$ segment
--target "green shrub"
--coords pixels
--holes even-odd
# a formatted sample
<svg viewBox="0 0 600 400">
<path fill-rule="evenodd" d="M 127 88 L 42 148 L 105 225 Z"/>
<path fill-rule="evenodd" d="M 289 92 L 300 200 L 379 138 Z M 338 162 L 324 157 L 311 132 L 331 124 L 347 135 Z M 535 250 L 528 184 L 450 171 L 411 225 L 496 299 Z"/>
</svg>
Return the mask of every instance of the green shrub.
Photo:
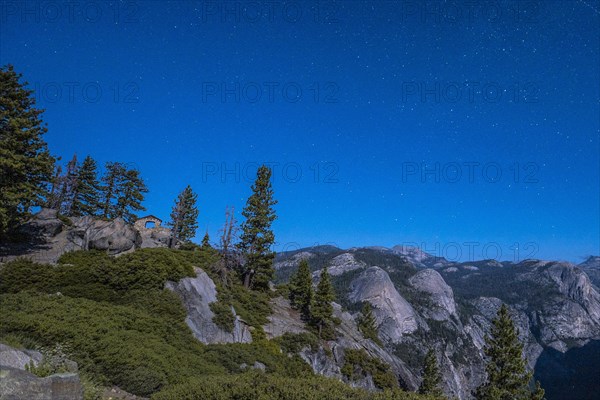
<svg viewBox="0 0 600 400">
<path fill-rule="evenodd" d="M 227 332 L 232 332 L 234 328 L 235 318 L 231 310 L 231 306 L 224 304 L 221 302 L 214 302 L 209 305 L 211 310 L 214 314 L 213 319 L 212 319 L 215 324 L 222 329 Z"/>
<path fill-rule="evenodd" d="M 15 293 L 26 290 L 45 291 L 49 289 L 52 283 L 54 277 L 52 267 L 47 265 L 38 264 L 26 259 L 18 259 L 4 265 L 0 270 L 0 293 Z"/>
<path fill-rule="evenodd" d="M 396 390 L 388 390 L 378 393 L 371 393 L 361 389 L 352 388 L 336 380 L 317 376 L 298 378 L 264 374 L 256 372 L 249 372 L 238 376 L 197 377 L 185 383 L 169 387 L 152 396 L 152 400 L 414 400 L 418 399 L 423 400 L 435 399 L 428 396 L 421 396 Z"/>
<path fill-rule="evenodd" d="M 296 353 L 300 352 L 303 348 L 308 347 L 315 352 L 318 348 L 318 338 L 313 334 L 308 332 L 304 333 L 296 333 L 296 334 L 287 332 L 274 340 L 280 345 L 282 351 L 286 353 Z"/>
<path fill-rule="evenodd" d="M 243 285 L 239 284 L 223 285 L 217 283 L 217 292 L 218 302 L 224 305 L 228 305 L 233 306 L 237 314 L 249 325 L 261 331 L 263 326 L 269 322 L 268 317 L 272 312 L 270 304 L 270 294 L 263 292 L 246 289 Z"/>
<path fill-rule="evenodd" d="M 73 222 L 72 221 L 69 217 L 59 214 L 58 213 L 57 217 L 62 223 L 70 227 L 73 226 Z"/>
<path fill-rule="evenodd" d="M 388 388 L 398 388 L 398 382 L 395 376 L 391 371 L 390 366 L 375 358 L 369 356 L 364 349 L 357 350 L 353 349 L 345 349 L 344 364 L 341 371 L 349 380 L 356 380 L 368 374 L 372 376 L 374 384 L 379 388 L 383 389 Z"/>
</svg>

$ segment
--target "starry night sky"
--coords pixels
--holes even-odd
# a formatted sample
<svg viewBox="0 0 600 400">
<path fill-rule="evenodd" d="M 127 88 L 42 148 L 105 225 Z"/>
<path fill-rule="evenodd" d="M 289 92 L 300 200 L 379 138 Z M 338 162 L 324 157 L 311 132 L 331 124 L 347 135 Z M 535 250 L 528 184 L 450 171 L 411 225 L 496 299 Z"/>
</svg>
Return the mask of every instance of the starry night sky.
<svg viewBox="0 0 600 400">
<path fill-rule="evenodd" d="M 199 194 L 200 236 L 207 230 L 215 240 L 228 204 L 241 211 L 258 163 L 272 163 L 279 218 L 275 225 L 277 251 L 317 244 L 344 246 L 415 244 L 432 254 L 462 260 L 489 258 L 516 260 L 532 257 L 580 262 L 583 256 L 600 253 L 600 59 L 600 0 L 467 2 L 353 1 L 272 2 L 154 1 L 61 3 L 0 1 L 0 65 L 12 63 L 36 91 L 49 131 L 46 137 L 52 152 L 68 160 L 75 152 L 80 159 L 89 153 L 102 164 L 110 160 L 127 162 L 140 168 L 150 188 L 145 204 L 149 212 L 167 220 L 175 197 L 189 182 Z"/>
</svg>

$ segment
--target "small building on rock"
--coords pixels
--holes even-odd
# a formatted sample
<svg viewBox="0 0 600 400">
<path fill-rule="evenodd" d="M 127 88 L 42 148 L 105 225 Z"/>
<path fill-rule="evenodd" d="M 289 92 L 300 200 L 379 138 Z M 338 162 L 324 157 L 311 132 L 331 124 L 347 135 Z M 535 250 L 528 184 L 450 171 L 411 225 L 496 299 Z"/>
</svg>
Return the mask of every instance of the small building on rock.
<svg viewBox="0 0 600 400">
<path fill-rule="evenodd" d="M 159 218 L 153 215 L 147 215 L 149 216 L 142 217 L 136 220 L 134 224 L 134 227 L 140 231 L 157 228 L 161 226 L 162 220 Z"/>
</svg>

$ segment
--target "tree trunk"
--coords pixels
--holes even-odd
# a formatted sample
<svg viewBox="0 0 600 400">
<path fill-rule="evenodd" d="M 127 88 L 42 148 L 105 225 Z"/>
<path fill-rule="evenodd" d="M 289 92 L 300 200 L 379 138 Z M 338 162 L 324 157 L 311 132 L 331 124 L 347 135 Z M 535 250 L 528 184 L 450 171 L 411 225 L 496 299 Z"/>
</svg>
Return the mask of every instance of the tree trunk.
<svg viewBox="0 0 600 400">
<path fill-rule="evenodd" d="M 251 279 L 254 272 L 255 271 L 251 270 L 247 272 L 246 271 L 244 278 L 244 287 L 248 289 L 249 288 L 250 288 Z"/>
</svg>

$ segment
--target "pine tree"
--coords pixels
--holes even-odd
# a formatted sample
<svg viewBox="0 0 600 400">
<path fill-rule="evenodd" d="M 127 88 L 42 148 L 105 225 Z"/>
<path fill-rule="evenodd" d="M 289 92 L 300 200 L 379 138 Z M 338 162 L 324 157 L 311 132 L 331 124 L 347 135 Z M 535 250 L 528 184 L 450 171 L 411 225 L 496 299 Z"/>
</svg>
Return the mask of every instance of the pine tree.
<svg viewBox="0 0 600 400">
<path fill-rule="evenodd" d="M 486 337 L 486 344 L 484 351 L 488 359 L 486 367 L 487 381 L 477 389 L 475 395 L 477 400 L 526 400 L 543 397 L 543 389 L 537 385 L 539 389 L 532 393 L 528 386 L 533 374 L 526 369 L 526 363 L 523 357 L 523 345 L 519 342 L 518 333 L 511 318 L 507 307 L 503 304 L 500 308 L 496 317 L 492 322 L 490 335 Z"/>
<path fill-rule="evenodd" d="M 420 386 L 419 385 L 418 393 L 423 394 L 436 396 L 441 397 L 443 396 L 443 392 L 440 387 L 441 377 L 435 353 L 433 350 L 429 350 L 426 356 L 423 371 L 423 379 Z"/>
<path fill-rule="evenodd" d="M 103 201 L 102 206 L 102 214 L 104 218 L 109 219 L 116 218 L 117 211 L 116 207 L 116 203 L 119 193 L 119 189 L 122 178 L 125 173 L 126 169 L 125 165 L 119 162 L 108 162 L 106 165 L 106 171 L 102 178 L 102 197 Z"/>
<path fill-rule="evenodd" d="M 370 339 L 374 341 L 379 344 L 381 344 L 380 340 L 378 336 L 376 319 L 373 314 L 371 304 L 366 301 L 363 305 L 361 313 L 362 314 L 358 322 L 358 326 L 361 331 L 365 337 Z"/>
<path fill-rule="evenodd" d="M 66 173 L 62 180 L 62 184 L 60 197 L 60 201 L 59 212 L 64 215 L 71 215 L 71 209 L 76 193 L 76 187 L 78 179 L 78 167 L 79 169 L 76 153 L 71 160 L 67 164 Z"/>
<path fill-rule="evenodd" d="M 544 400 L 545 392 L 545 391 L 541 386 L 540 382 L 536 380 L 535 388 L 531 395 L 530 399 L 533 400 Z"/>
<path fill-rule="evenodd" d="M 212 248 L 212 246 L 210 244 L 210 238 L 208 232 L 209 231 L 207 231 L 204 236 L 201 243 L 203 248 L 207 249 L 208 248 Z"/>
<path fill-rule="evenodd" d="M 125 170 L 118 181 L 117 200 L 115 216 L 122 218 L 129 223 L 133 223 L 137 218 L 136 212 L 141 211 L 145 211 L 146 209 L 142 204 L 148 189 L 144 182 L 138 169 L 128 169 L 130 170 Z"/>
<path fill-rule="evenodd" d="M 73 202 L 72 203 L 70 216 L 92 216 L 101 211 L 100 198 L 100 185 L 97 176 L 97 166 L 96 162 L 89 154 L 84 160 L 79 170 L 78 175 L 77 183 L 74 190 Z"/>
<path fill-rule="evenodd" d="M 188 242 L 195 236 L 197 227 L 197 220 L 199 213 L 196 204 L 197 200 L 197 196 L 189 185 L 179 194 L 172 211 L 170 224 L 174 239 L 183 242 Z"/>
<path fill-rule="evenodd" d="M 290 293 L 289 295 L 292 306 L 300 311 L 304 320 L 309 321 L 311 313 L 310 309 L 313 299 L 312 278 L 308 262 L 305 259 L 301 260 L 297 271 L 290 280 Z"/>
<path fill-rule="evenodd" d="M 321 337 L 324 328 L 328 327 L 333 320 L 333 307 L 331 303 L 335 300 L 335 293 L 326 267 L 324 267 L 321 272 L 320 279 L 314 297 L 314 301 L 311 310 L 311 315 L 313 323 L 317 326 L 319 333 L 319 337 Z"/>
<path fill-rule="evenodd" d="M 62 199 L 60 197 L 61 192 L 62 184 L 64 178 L 62 174 L 62 166 L 57 164 L 55 168 L 55 173 L 51 181 L 50 190 L 46 200 L 45 206 L 55 210 L 59 210 L 62 203 Z M 61 160 L 57 157 L 57 161 Z"/>
<path fill-rule="evenodd" d="M 48 194 L 48 187 L 52 179 L 55 160 L 50 154 L 42 136 L 48 131 L 41 119 L 42 110 L 35 108 L 35 101 L 32 90 L 26 89 L 28 82 L 20 83 L 22 75 L 15 72 L 12 65 L 0 68 L 0 235 L 15 227 L 30 216 L 31 207 L 43 204 Z"/>
<path fill-rule="evenodd" d="M 240 268 L 240 274 L 245 286 L 264 291 L 269 290 L 269 283 L 274 277 L 274 269 L 273 264 L 275 253 L 270 250 L 276 239 L 270 226 L 277 217 L 272 207 L 278 202 L 273 198 L 273 190 L 270 180 L 272 172 L 269 168 L 263 165 L 258 169 L 256 180 L 252 187 L 252 194 L 248 199 L 242 214 L 246 219 L 242 225 L 242 232 L 238 246 L 246 260 Z"/>
</svg>

